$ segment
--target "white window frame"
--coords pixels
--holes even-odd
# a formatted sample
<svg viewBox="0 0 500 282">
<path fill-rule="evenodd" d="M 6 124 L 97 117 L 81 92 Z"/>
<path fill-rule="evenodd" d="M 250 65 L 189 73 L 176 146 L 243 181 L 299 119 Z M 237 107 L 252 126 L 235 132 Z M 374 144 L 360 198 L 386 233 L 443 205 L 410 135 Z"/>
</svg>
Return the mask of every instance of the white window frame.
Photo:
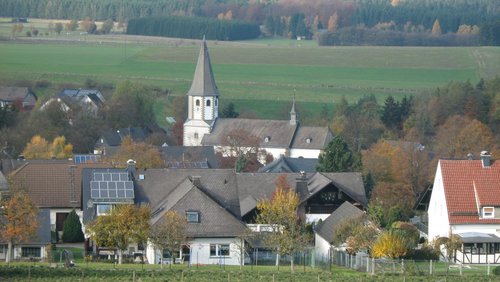
<svg viewBox="0 0 500 282">
<path fill-rule="evenodd" d="M 212 243 L 214 244 L 210 244 L 210 257 L 230 257 L 230 244 L 224 244 Z M 227 254 L 221 254 L 223 250 L 227 250 Z M 212 251 L 214 248 L 215 250 L 215 256 Z"/>
<path fill-rule="evenodd" d="M 200 221 L 199 212 L 195 211 L 186 211 L 186 219 L 188 223 L 199 223 Z M 196 219 L 193 218 L 195 215 Z"/>
<path fill-rule="evenodd" d="M 97 216 L 108 215 L 111 211 L 113 209 L 113 205 L 109 204 L 96 204 L 96 212 Z M 99 207 L 101 206 L 103 207 L 105 206 L 109 206 L 109 207 L 106 212 L 101 212 Z"/>
<path fill-rule="evenodd" d="M 482 210 L 482 218 L 487 218 L 487 219 L 491 218 L 495 218 L 495 208 L 493 207 L 483 207 Z"/>
</svg>

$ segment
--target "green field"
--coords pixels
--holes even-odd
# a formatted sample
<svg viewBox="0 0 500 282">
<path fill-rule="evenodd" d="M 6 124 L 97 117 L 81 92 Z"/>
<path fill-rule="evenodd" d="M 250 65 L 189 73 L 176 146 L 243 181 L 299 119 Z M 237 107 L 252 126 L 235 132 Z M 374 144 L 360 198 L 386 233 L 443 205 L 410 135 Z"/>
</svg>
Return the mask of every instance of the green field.
<svg viewBox="0 0 500 282">
<path fill-rule="evenodd" d="M 324 103 L 331 106 L 336 99 L 344 95 L 351 103 L 368 94 L 375 94 L 380 103 L 388 94 L 398 98 L 430 91 L 451 81 L 461 81 L 470 80 L 473 84 L 481 78 L 490 78 L 500 74 L 500 47 L 458 47 L 452 48 L 434 47 L 318 47 L 311 41 L 271 40 L 267 39 L 242 42 L 208 42 L 213 67 L 221 96 L 222 106 L 229 101 L 234 101 L 239 111 L 248 111 L 262 117 L 285 118 L 287 108 L 294 94 L 307 114 L 319 112 Z M 173 95 L 183 95 L 188 90 L 193 74 L 199 49 L 199 42 L 190 40 L 131 37 L 120 35 L 96 36 L 75 36 L 48 37 L 42 40 L 24 39 L 0 41 L 0 85 L 12 85 L 27 80 L 52 82 L 53 87 L 49 89 L 39 89 L 37 93 L 43 96 L 51 95 L 61 87 L 82 87 L 87 78 L 104 83 L 115 83 L 127 79 L 135 80 L 147 84 L 170 89 Z M 264 108 L 271 105 L 275 111 L 268 112 Z"/>
</svg>

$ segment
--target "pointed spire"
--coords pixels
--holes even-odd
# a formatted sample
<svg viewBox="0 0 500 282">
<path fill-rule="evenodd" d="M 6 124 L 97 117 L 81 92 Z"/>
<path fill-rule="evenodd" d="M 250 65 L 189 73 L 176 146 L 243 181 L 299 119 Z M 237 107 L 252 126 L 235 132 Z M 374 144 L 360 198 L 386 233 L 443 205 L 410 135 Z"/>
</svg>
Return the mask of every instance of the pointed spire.
<svg viewBox="0 0 500 282">
<path fill-rule="evenodd" d="M 294 93 L 293 99 L 292 106 L 290 113 L 290 124 L 292 125 L 296 125 L 297 123 L 297 116 L 295 108 L 295 92 Z M 295 89 L 293 90 L 295 91 Z"/>
<path fill-rule="evenodd" d="M 187 94 L 187 95 L 192 96 L 219 96 L 219 94 L 215 81 L 212 69 L 209 55 L 208 50 L 205 39 L 205 36 L 203 36 L 202 44 L 200 50 L 198 59 L 191 87 Z"/>
</svg>

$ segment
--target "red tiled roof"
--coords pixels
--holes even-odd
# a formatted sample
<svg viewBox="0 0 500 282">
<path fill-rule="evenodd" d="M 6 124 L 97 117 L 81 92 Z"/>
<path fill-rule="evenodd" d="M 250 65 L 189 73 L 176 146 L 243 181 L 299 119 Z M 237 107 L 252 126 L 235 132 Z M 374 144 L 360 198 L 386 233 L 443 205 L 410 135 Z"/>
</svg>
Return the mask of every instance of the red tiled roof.
<svg viewBox="0 0 500 282">
<path fill-rule="evenodd" d="M 500 206 L 500 161 L 492 162 L 491 167 L 483 167 L 481 160 L 440 160 L 441 169 L 446 200 L 450 224 L 478 224 L 476 223 L 487 224 L 492 223 L 496 224 L 500 223 L 500 219 L 481 219 L 479 215 L 479 209 L 484 206 Z"/>
<path fill-rule="evenodd" d="M 10 175 L 20 189 L 24 189 L 31 197 L 38 207 L 51 208 L 63 208 L 80 207 L 81 197 L 82 168 L 87 167 L 104 167 L 104 164 L 82 164 L 76 165 L 71 161 L 29 161 Z"/>
</svg>

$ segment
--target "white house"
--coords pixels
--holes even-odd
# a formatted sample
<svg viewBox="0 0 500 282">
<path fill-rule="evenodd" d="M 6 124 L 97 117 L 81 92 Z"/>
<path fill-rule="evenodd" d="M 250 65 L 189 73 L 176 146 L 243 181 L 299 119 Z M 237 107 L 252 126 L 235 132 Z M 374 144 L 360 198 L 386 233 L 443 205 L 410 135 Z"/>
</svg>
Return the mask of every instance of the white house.
<svg viewBox="0 0 500 282">
<path fill-rule="evenodd" d="M 455 261 L 465 263 L 500 263 L 500 162 L 491 160 L 489 152 L 482 151 L 480 160 L 439 160 L 428 210 L 429 226 L 429 235 L 430 241 L 439 237 L 447 237 L 451 234 L 456 234 L 460 236 L 463 242 L 462 249 L 456 254 Z"/>
</svg>

